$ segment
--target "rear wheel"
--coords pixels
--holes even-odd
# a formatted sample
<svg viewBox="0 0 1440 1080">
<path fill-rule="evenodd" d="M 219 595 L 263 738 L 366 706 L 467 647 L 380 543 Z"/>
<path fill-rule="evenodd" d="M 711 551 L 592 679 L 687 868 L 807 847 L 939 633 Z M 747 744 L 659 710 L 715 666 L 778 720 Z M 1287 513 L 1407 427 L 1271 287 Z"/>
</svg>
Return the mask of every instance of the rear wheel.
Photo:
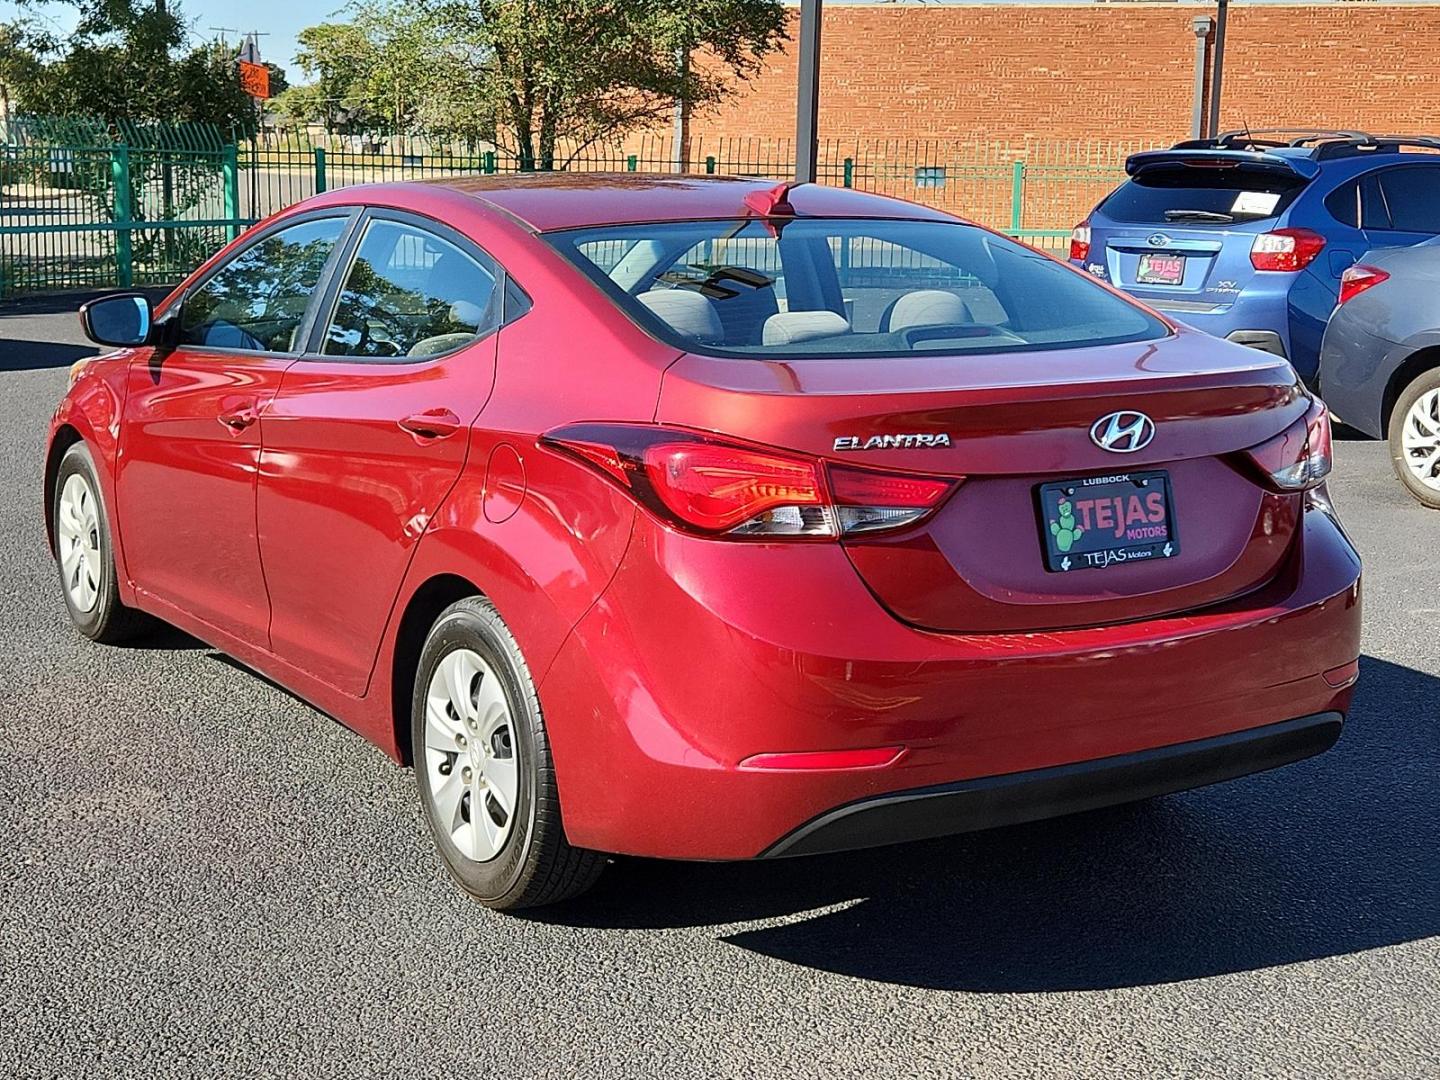
<svg viewBox="0 0 1440 1080">
<path fill-rule="evenodd" d="M 1421 374 L 1403 390 L 1396 404 L 1389 427 L 1389 442 L 1393 466 L 1397 477 L 1413 497 L 1429 508 L 1440 509 L 1440 368 Z"/>
<path fill-rule="evenodd" d="M 422 651 L 412 700 L 412 744 L 421 803 L 445 868 L 468 893 L 488 907 L 505 910 L 544 905 L 573 897 L 593 886 L 606 863 L 603 855 L 571 846 L 565 838 L 554 771 L 536 691 L 515 640 L 489 601 L 476 597 L 455 602 L 436 620 Z"/>
<path fill-rule="evenodd" d="M 52 511 L 54 548 L 64 599 L 72 622 L 83 635 L 101 643 L 114 643 L 132 638 L 152 625 L 145 614 L 124 605 L 120 600 L 111 534 L 93 461 L 85 443 L 76 443 L 66 451 L 57 470 Z"/>
</svg>

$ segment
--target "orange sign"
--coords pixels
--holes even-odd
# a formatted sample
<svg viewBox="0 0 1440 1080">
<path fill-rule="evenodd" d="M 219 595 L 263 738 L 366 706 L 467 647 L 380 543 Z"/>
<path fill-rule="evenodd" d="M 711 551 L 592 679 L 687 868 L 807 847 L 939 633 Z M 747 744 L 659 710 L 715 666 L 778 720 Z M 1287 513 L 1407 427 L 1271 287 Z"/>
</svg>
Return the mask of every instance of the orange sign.
<svg viewBox="0 0 1440 1080">
<path fill-rule="evenodd" d="M 248 62 L 243 60 L 238 62 L 240 82 L 242 87 L 247 94 L 258 99 L 266 99 L 270 98 L 269 75 L 268 69 L 262 64 Z"/>
</svg>

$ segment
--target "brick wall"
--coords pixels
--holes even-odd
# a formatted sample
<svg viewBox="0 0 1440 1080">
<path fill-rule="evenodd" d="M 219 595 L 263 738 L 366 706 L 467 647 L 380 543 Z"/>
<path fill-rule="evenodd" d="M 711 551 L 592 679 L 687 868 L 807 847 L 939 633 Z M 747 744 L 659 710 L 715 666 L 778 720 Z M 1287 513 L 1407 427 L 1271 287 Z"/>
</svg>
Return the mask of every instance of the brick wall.
<svg viewBox="0 0 1440 1080">
<path fill-rule="evenodd" d="M 822 138 L 926 138 L 1022 144 L 1030 139 L 1171 139 L 1188 135 L 1191 117 L 1194 44 L 1191 20 L 1213 10 L 1202 6 L 1158 3 L 1086 6 L 832 5 L 825 13 L 821 130 Z M 1222 118 L 1223 126 L 1356 126 L 1371 130 L 1440 132 L 1440 7 L 1372 3 L 1352 6 L 1234 6 L 1229 25 Z M 731 102 L 692 121 L 692 136 L 789 140 L 794 130 L 795 58 L 793 43 Z"/>
</svg>

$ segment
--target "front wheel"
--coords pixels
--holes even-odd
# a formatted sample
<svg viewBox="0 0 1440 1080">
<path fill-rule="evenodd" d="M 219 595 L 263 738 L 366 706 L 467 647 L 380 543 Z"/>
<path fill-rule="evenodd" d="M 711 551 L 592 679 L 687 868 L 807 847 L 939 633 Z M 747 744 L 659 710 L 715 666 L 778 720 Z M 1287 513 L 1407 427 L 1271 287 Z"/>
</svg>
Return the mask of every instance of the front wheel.
<svg viewBox="0 0 1440 1080">
<path fill-rule="evenodd" d="M 490 908 L 505 910 L 544 905 L 576 896 L 594 885 L 606 862 L 601 854 L 572 847 L 565 838 L 554 771 L 536 690 L 514 638 L 490 602 L 476 596 L 453 604 L 437 619 L 422 650 L 412 700 L 412 740 L 419 797 L 444 866 L 467 893 Z"/>
<path fill-rule="evenodd" d="M 63 455 L 56 474 L 52 511 L 53 531 L 52 541 L 61 580 L 62 592 L 72 623 L 85 636 L 101 643 L 114 643 L 134 637 L 152 625 L 144 614 L 120 602 L 111 531 L 92 458 L 84 442 L 73 445 Z"/>
<path fill-rule="evenodd" d="M 1440 510 L 1440 369 L 1435 369 L 1421 374 L 1403 390 L 1396 404 L 1389 427 L 1389 444 L 1395 474 L 1411 495 L 1424 506 Z"/>
</svg>

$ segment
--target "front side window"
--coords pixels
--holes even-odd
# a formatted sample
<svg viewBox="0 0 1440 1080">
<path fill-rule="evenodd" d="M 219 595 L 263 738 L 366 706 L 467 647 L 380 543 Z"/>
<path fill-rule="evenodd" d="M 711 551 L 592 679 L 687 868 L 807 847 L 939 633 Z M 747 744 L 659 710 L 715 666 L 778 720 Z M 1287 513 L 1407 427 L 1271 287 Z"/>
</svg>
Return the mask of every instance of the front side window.
<svg viewBox="0 0 1440 1080">
<path fill-rule="evenodd" d="M 423 358 L 453 351 L 497 326 L 501 299 L 497 288 L 498 268 L 426 230 L 401 222 L 378 219 L 368 225 L 346 277 L 324 344 L 324 354 L 372 359 Z"/>
<path fill-rule="evenodd" d="M 978 353 L 1073 347 L 1160 338 L 1169 333 L 1165 323 L 1065 266 L 1022 245 L 970 225 L 939 221 L 800 218 L 774 225 L 757 220 L 676 222 L 611 226 L 547 233 L 544 238 L 593 280 L 636 321 L 662 339 L 690 351 L 746 356 L 899 356 L 921 352 Z"/>
<path fill-rule="evenodd" d="M 266 352 L 293 352 L 303 345 L 297 339 L 309 302 L 320 281 L 325 266 L 348 220 L 344 217 L 329 217 L 298 223 L 275 232 L 244 248 L 184 299 L 181 311 L 181 343 L 189 345 Z"/>
</svg>

